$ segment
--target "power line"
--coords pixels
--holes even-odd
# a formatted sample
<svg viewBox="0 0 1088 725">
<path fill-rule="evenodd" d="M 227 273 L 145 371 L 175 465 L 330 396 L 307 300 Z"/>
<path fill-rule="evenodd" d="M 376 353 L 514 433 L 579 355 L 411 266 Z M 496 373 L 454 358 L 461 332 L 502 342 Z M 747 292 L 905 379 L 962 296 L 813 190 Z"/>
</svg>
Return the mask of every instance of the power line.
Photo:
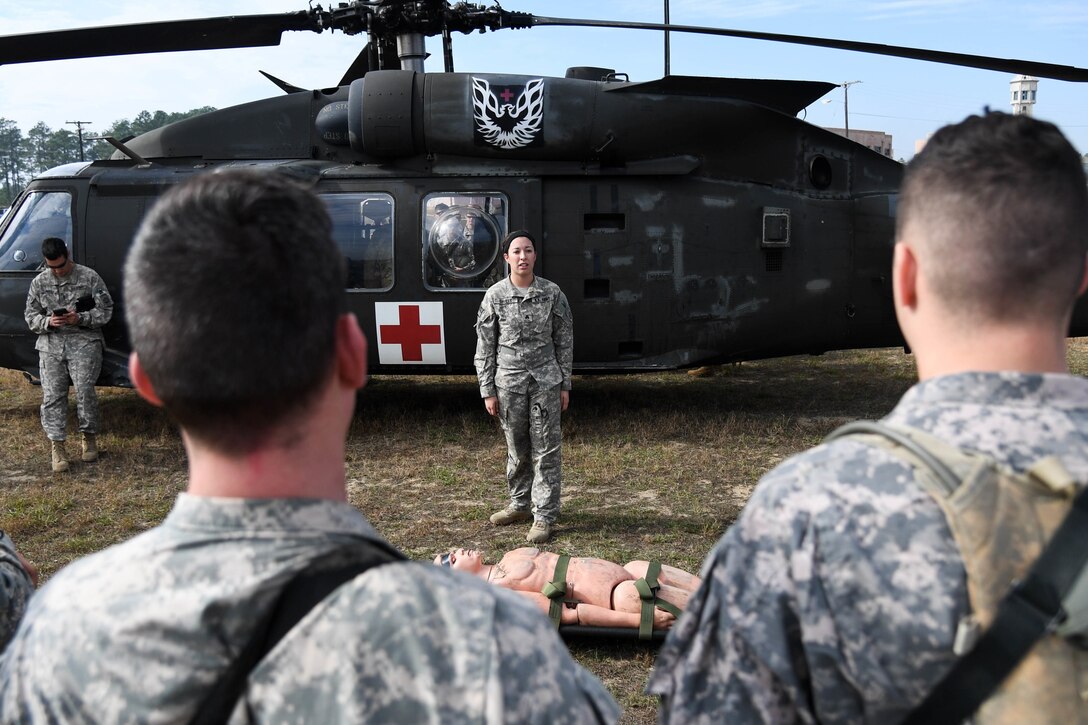
<svg viewBox="0 0 1088 725">
<path fill-rule="evenodd" d="M 861 116 L 893 119 L 900 120 L 907 120 L 940 123 L 948 123 L 947 119 L 932 119 L 912 117 L 897 116 L 876 114 L 860 112 L 855 112 L 855 116 Z"/>
</svg>

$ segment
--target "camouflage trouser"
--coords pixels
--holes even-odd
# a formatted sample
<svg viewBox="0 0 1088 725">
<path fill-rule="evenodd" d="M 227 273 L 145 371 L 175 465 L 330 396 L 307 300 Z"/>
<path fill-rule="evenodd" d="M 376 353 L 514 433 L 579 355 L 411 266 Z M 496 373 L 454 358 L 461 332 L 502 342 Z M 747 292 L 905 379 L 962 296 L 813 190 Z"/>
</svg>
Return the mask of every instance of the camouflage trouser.
<svg viewBox="0 0 1088 725">
<path fill-rule="evenodd" d="M 98 430 L 99 414 L 95 385 L 100 373 L 102 360 L 102 345 L 96 341 L 64 356 L 39 351 L 41 385 L 43 393 L 43 402 L 41 406 L 41 421 L 48 438 L 54 441 L 66 440 L 69 377 L 75 389 L 80 432 L 96 434 Z"/>
<path fill-rule="evenodd" d="M 519 394 L 498 388 L 499 416 L 508 446 L 507 480 L 513 508 L 526 511 L 531 506 L 535 520 L 553 523 L 559 516 L 561 485 L 561 434 L 560 423 L 561 409 L 560 386 L 542 390 L 532 381 L 528 391 Z"/>
</svg>

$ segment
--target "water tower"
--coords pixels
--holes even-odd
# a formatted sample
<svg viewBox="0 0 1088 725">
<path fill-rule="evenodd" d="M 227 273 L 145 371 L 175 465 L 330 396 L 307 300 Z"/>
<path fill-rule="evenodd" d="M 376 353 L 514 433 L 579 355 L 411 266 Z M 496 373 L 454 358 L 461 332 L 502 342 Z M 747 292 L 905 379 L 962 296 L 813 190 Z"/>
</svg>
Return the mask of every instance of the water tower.
<svg viewBox="0 0 1088 725">
<path fill-rule="evenodd" d="M 1032 116 L 1037 93 L 1038 79 L 1027 75 L 1019 75 L 1010 81 L 1011 93 L 1011 102 L 1014 115 L 1023 115 Z"/>
</svg>

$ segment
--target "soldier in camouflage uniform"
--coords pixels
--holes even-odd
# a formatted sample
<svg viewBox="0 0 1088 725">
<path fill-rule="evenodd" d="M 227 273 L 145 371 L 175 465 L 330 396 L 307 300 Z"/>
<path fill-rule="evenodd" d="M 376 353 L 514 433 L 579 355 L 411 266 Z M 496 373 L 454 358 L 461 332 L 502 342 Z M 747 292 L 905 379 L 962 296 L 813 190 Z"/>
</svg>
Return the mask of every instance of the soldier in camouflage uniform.
<svg viewBox="0 0 1088 725">
<path fill-rule="evenodd" d="M 475 577 L 417 562 L 387 565 L 373 569 L 337 590 L 279 644 L 251 674 L 246 700 L 253 719 L 264 723 L 509 723 L 610 723 L 618 721 L 619 708 L 598 680 L 572 660 L 547 617 L 516 593 L 499 589 Z"/>
<path fill-rule="evenodd" d="M 479 309 L 476 327 L 478 337 L 475 362 L 481 394 L 488 414 L 499 417 L 508 445 L 507 478 L 511 504 L 489 517 L 491 522 L 500 526 L 527 520 L 531 514 L 534 520 L 525 540 L 538 545 L 549 540 L 560 509 L 561 477 L 561 442 L 560 415 L 569 405 L 573 356 L 573 334 L 572 313 L 564 293 L 557 285 L 534 274 L 536 243 L 530 233 L 520 230 L 509 233 L 502 243 L 504 259 L 510 267 L 510 276 L 489 287 Z"/>
<path fill-rule="evenodd" d="M 235 170 L 198 176 L 164 195 L 142 224 L 124 269 L 126 312 L 133 343 L 129 372 L 138 392 L 151 403 L 163 406 L 180 425 L 189 465 L 189 484 L 161 526 L 62 569 L 34 596 L 22 624 L 0 662 L 0 723 L 188 722 L 205 702 L 292 577 L 388 547 L 362 514 L 346 502 L 344 455 L 357 392 L 366 380 L 366 341 L 354 315 L 344 312 L 345 267 L 322 202 L 287 178 L 270 171 Z M 475 579 L 399 558 L 364 573 L 335 592 L 254 671 L 250 692 L 239 699 L 235 721 L 306 722 L 531 721 L 614 722 L 618 708 L 601 684 L 572 660 L 545 618 L 530 605 Z"/>
<path fill-rule="evenodd" d="M 4 532 L 0 530 L 0 652 L 3 651 L 14 632 L 25 611 L 27 603 L 37 582 L 37 570 L 16 549 L 10 537 Z"/>
<path fill-rule="evenodd" d="M 889 450 L 845 437 L 793 457 L 764 476 L 743 512 L 703 564 L 704 581 L 659 654 L 647 691 L 662 696 L 661 722 L 898 722 L 918 704 L 954 664 L 953 642 L 958 622 L 970 611 L 964 564 L 941 509 L 917 482 L 917 470 Z M 899 203 L 893 275 L 895 307 L 902 331 L 916 355 L 919 380 L 884 421 L 924 431 L 962 449 L 979 452 L 1021 473 L 1039 458 L 1055 455 L 1080 483 L 1088 482 L 1088 380 L 1068 374 L 1064 343 L 1075 299 L 1088 285 L 1088 192 L 1077 154 L 1054 126 L 1027 117 L 987 114 L 938 131 L 908 167 Z"/>
<path fill-rule="evenodd" d="M 35 346 L 39 353 L 42 394 L 41 421 L 51 445 L 51 465 L 55 472 L 67 471 L 69 467 L 65 446 L 68 409 L 69 377 L 75 387 L 79 425 L 82 436 L 82 461 L 97 461 L 98 453 L 96 441 L 99 425 L 98 405 L 95 386 L 101 369 L 104 339 L 100 328 L 112 319 L 113 301 L 102 279 L 93 269 L 72 262 L 63 239 L 49 237 L 42 242 L 42 252 L 47 268 L 31 281 L 24 314 L 28 327 L 39 336 Z"/>
</svg>

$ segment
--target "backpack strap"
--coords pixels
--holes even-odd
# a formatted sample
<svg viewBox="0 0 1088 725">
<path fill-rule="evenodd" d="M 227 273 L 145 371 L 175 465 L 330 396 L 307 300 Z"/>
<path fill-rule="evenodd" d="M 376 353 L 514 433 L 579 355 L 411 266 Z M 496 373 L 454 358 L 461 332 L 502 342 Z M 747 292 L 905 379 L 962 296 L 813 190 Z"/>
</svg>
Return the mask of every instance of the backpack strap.
<svg viewBox="0 0 1088 725">
<path fill-rule="evenodd" d="M 914 439 L 910 434 L 878 421 L 855 421 L 839 427 L 825 438 L 824 443 L 849 435 L 872 434 L 881 436 L 904 448 L 922 463 L 934 476 L 943 494 L 947 496 L 954 492 L 959 486 L 962 480 L 947 464 Z"/>
<path fill-rule="evenodd" d="M 1088 487 L 1075 496 L 1072 507 L 1023 580 L 1016 583 L 1000 602 L 994 621 L 971 650 L 956 661 L 952 668 L 922 702 L 904 721 L 905 725 L 935 725 L 939 723 L 960 723 L 972 715 L 997 688 L 1044 635 L 1055 630 L 1065 617 L 1063 602 L 1073 589 L 1088 560 Z"/>
<path fill-rule="evenodd" d="M 1069 511 L 1023 579 L 1014 583 L 998 605 L 994 620 L 968 652 L 958 658 L 950 670 L 919 705 L 903 721 L 904 725 L 956 725 L 971 717 L 1015 669 L 1044 635 L 1058 631 L 1068 617 L 1063 602 L 1088 586 L 1088 487 L 1076 494 Z M 826 438 L 824 442 L 850 435 L 876 434 L 894 442 L 927 468 L 946 496 L 955 491 L 962 479 L 945 461 L 951 458 L 956 460 L 987 459 L 952 447 L 922 432 L 906 432 L 875 421 L 861 421 L 841 426 Z M 1077 490 L 1072 477 L 1056 459 L 1047 457 L 1028 470 L 1028 476 L 1055 492 L 1069 496 Z"/>
<path fill-rule="evenodd" d="M 227 722 L 237 702 L 243 693 L 251 671 L 265 656 L 303 617 L 340 586 L 367 570 L 390 562 L 406 560 L 403 554 L 384 542 L 368 540 L 362 546 L 356 545 L 351 551 L 359 553 L 351 562 L 327 568 L 310 568 L 302 570 L 286 583 L 276 600 L 256 626 L 252 635 L 230 666 L 219 678 L 191 721 L 192 725 L 209 725 Z"/>
</svg>

